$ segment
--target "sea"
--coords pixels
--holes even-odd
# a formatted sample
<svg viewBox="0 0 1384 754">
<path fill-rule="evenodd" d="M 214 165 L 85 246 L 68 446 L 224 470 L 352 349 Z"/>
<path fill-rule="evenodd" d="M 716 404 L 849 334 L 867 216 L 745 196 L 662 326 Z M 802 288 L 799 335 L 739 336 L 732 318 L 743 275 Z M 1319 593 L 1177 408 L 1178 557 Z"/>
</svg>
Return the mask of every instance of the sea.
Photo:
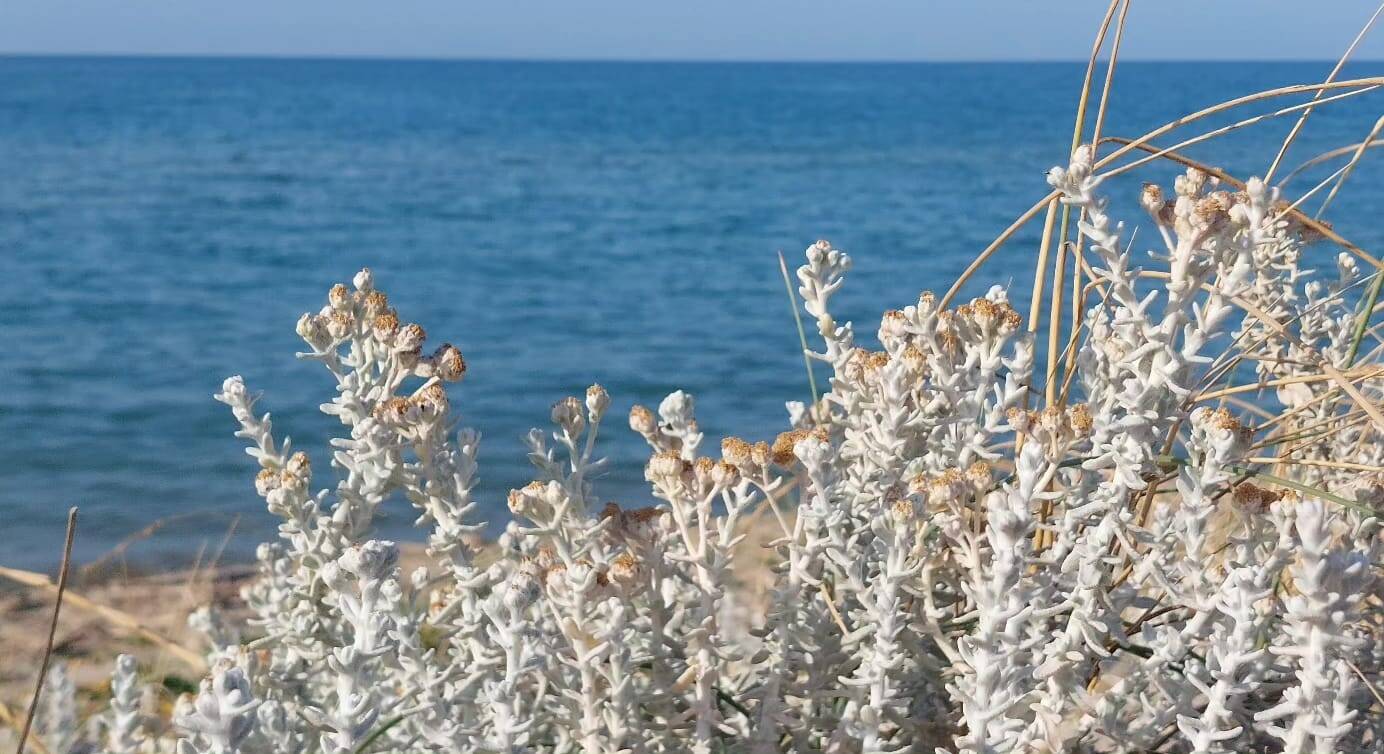
<svg viewBox="0 0 1384 754">
<path fill-rule="evenodd" d="M 482 433 L 477 519 L 503 526 L 507 491 L 532 479 L 522 439 L 531 427 L 546 427 L 551 404 L 598 381 L 615 401 L 598 447 L 610 460 L 597 494 L 625 506 L 649 505 L 642 441 L 624 426 L 627 409 L 681 389 L 693 394 L 709 450 L 726 434 L 767 440 L 786 426 L 785 401 L 807 399 L 809 388 L 777 253 L 795 269 L 810 242 L 826 238 L 855 259 L 836 311 L 869 342 L 882 311 L 948 287 L 976 253 L 1047 191 L 1045 170 L 1066 160 L 1084 64 L 722 64 L 0 56 L 0 565 L 50 569 L 59 561 L 67 508 L 80 507 L 75 559 L 130 569 L 243 560 L 276 529 L 252 485 L 255 468 L 225 407 L 211 399 L 226 375 L 243 374 L 279 433 L 312 456 L 318 486 L 332 485 L 327 442 L 341 426 L 317 410 L 335 391 L 322 367 L 295 359 L 297 316 L 320 308 L 330 287 L 368 265 L 404 320 L 424 324 L 431 342 L 459 345 L 470 368 L 452 395 L 461 423 Z M 1128 63 L 1116 70 L 1104 134 L 1130 137 L 1232 96 L 1325 78 L 1331 62 Z M 1384 175 L 1378 155 L 1368 154 L 1325 216 L 1346 236 L 1378 254 L 1384 247 Z M 1383 110 L 1378 95 L 1322 105 L 1307 123 L 1278 176 L 1318 153 L 1363 140 Z M 1241 176 L 1263 174 L 1296 116 L 1289 114 L 1193 147 L 1187 152 Z M 1023 303 L 1032 279 L 1040 220 L 1014 236 L 964 291 L 968 297 L 1003 284 Z M 1132 201 L 1142 180 L 1170 184 L 1179 167 L 1160 161 L 1108 185 L 1142 255 L 1156 242 Z M 1302 96 L 1255 104 L 1181 129 L 1179 138 L 1304 101 Z M 383 510 L 379 536 L 421 540 L 407 502 L 393 501 Z M 1284 195 L 1301 196 L 1344 162 L 1341 158 L 1291 178 Z M 1380 75 L 1384 63 L 1348 65 L 1342 77 Z M 1314 247 L 1324 269 L 1334 266 L 1335 249 Z"/>
</svg>

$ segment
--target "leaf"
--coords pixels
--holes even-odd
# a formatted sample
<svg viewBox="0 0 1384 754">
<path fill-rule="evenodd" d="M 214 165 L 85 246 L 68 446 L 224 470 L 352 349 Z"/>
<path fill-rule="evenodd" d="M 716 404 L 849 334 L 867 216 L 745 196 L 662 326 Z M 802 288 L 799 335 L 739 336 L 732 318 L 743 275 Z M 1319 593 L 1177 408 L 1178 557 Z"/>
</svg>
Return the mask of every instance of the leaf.
<svg viewBox="0 0 1384 754">
<path fill-rule="evenodd" d="M 363 754 L 367 752 L 376 741 L 393 727 L 399 723 L 404 719 L 405 715 L 398 715 L 382 725 L 369 736 L 351 753 L 354 754 Z"/>
</svg>

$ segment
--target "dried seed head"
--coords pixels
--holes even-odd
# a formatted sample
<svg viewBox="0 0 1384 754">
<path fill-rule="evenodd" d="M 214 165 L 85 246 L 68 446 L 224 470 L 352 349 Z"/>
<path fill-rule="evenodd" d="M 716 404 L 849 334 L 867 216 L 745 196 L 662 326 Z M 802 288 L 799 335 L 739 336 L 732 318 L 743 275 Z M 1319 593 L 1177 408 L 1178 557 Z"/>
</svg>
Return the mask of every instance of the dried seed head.
<svg viewBox="0 0 1384 754">
<path fill-rule="evenodd" d="M 373 274 L 369 268 L 363 268 L 353 277 L 353 283 L 358 291 L 367 292 L 373 288 L 374 283 Z"/>
<path fill-rule="evenodd" d="M 738 469 L 733 465 L 725 461 L 717 461 L 714 466 L 711 473 L 711 480 L 714 485 L 727 488 L 733 486 L 738 483 L 739 479 Z"/>
<path fill-rule="evenodd" d="M 317 314 L 305 313 L 299 319 L 295 329 L 298 335 L 306 342 L 316 348 L 321 348 L 327 345 L 331 337 L 327 329 L 327 323 L 326 319 Z"/>
<path fill-rule="evenodd" d="M 913 375 L 917 377 L 925 376 L 927 372 L 927 361 L 925 353 L 915 345 L 909 343 L 904 349 L 901 355 L 901 360 L 906 369 Z"/>
<path fill-rule="evenodd" d="M 560 593 L 566 590 L 567 568 L 564 563 L 558 562 L 550 566 L 543 574 L 542 580 L 546 588 L 551 591 Z"/>
<path fill-rule="evenodd" d="M 1218 429 L 1237 433 L 1243 430 L 1243 424 L 1228 409 L 1221 407 L 1215 410 L 1208 419 L 1212 426 Z"/>
<path fill-rule="evenodd" d="M 418 418 L 417 408 L 410 400 L 399 397 L 395 397 L 377 404 L 371 414 L 379 421 L 388 426 L 399 428 L 411 423 Z"/>
<path fill-rule="evenodd" d="M 1076 404 L 1069 407 L 1068 412 L 1068 420 L 1073 433 L 1078 438 L 1085 438 L 1090 436 L 1093 428 L 1093 418 L 1087 404 Z"/>
<path fill-rule="evenodd" d="M 602 416 L 610 405 L 610 398 L 608 392 L 600 384 L 593 384 L 586 390 L 586 406 L 591 421 L 594 422 Z"/>
<path fill-rule="evenodd" d="M 995 302 L 985 298 L 980 298 L 972 302 L 973 318 L 976 324 L 985 335 L 998 334 L 1004 336 L 1010 335 L 1017 330 L 1022 320 L 1016 311 L 1006 302 Z"/>
<path fill-rule="evenodd" d="M 340 340 L 350 335 L 355 325 L 355 319 L 348 311 L 334 311 L 328 316 L 326 325 L 328 332 L 332 338 Z"/>
<path fill-rule="evenodd" d="M 267 496 L 272 492 L 281 486 L 281 475 L 272 469 L 265 468 L 258 472 L 255 481 L 256 492 L 263 497 Z"/>
<path fill-rule="evenodd" d="M 751 446 L 751 462 L 756 466 L 761 468 L 769 466 L 772 454 L 769 444 L 763 441 L 760 441 Z"/>
<path fill-rule="evenodd" d="M 990 465 L 983 461 L 977 461 L 967 468 L 965 476 L 970 484 L 978 490 L 988 489 L 992 482 L 992 473 Z"/>
<path fill-rule="evenodd" d="M 1241 442 L 1249 440 L 1252 436 L 1252 430 L 1244 425 L 1234 414 L 1224 407 L 1219 407 L 1206 418 L 1211 428 L 1233 435 L 1236 440 Z"/>
<path fill-rule="evenodd" d="M 373 326 L 374 335 L 377 339 L 386 343 L 391 343 L 399 329 L 399 323 L 397 315 L 391 311 L 386 311 L 374 317 Z"/>
<path fill-rule="evenodd" d="M 889 514 L 896 526 L 905 526 L 913 520 L 916 514 L 914 504 L 912 499 L 907 497 L 897 497 L 889 503 Z"/>
<path fill-rule="evenodd" d="M 1022 318 L 1020 314 L 1010 306 L 1006 305 L 1003 310 L 999 330 L 1001 334 L 1006 336 L 1018 331 L 1022 323 Z"/>
<path fill-rule="evenodd" d="M 1229 210 L 1231 206 L 1231 200 L 1227 192 L 1215 192 L 1196 201 L 1193 207 L 1193 215 L 1202 226 L 1208 228 L 1219 228 L 1229 221 Z"/>
<path fill-rule="evenodd" d="M 461 379 L 467 368 L 465 361 L 460 351 L 450 344 L 445 344 L 432 355 L 436 376 L 445 381 L 456 381 Z"/>
<path fill-rule="evenodd" d="M 971 487 L 965 475 L 961 470 L 954 468 L 948 468 L 941 473 L 929 479 L 926 492 L 929 500 L 939 504 L 946 504 L 959 501 L 970 491 Z"/>
<path fill-rule="evenodd" d="M 425 416 L 439 416 L 446 413 L 449 408 L 449 400 L 445 388 L 439 383 L 433 382 L 412 399 Z"/>
<path fill-rule="evenodd" d="M 629 416 L 629 425 L 632 430 L 646 437 L 653 435 L 658 429 L 657 422 L 651 410 L 644 406 L 637 404 L 631 408 Z"/>
<path fill-rule="evenodd" d="M 626 538 L 640 544 L 651 543 L 663 530 L 665 518 L 669 513 L 666 509 L 658 507 L 647 507 L 623 512 L 622 517 L 622 526 Z"/>
<path fill-rule="evenodd" d="M 587 598 L 593 601 L 603 601 L 615 596 L 616 589 L 614 584 L 611 581 L 606 571 L 594 571 L 594 576 L 592 577 L 590 589 L 587 593 Z"/>
<path fill-rule="evenodd" d="M 971 312 L 970 317 L 974 322 L 984 330 L 988 331 L 1000 318 L 1000 307 L 996 306 L 994 302 L 984 298 L 976 298 L 970 305 Z"/>
<path fill-rule="evenodd" d="M 739 437 L 730 436 L 723 439 L 721 445 L 721 453 L 723 460 L 737 467 L 744 469 L 752 463 L 751 458 L 751 445 Z"/>
<path fill-rule="evenodd" d="M 280 482 L 283 487 L 298 490 L 306 489 L 309 482 L 311 472 L 309 459 L 305 453 L 298 451 L 291 456 L 280 475 Z"/>
<path fill-rule="evenodd" d="M 533 519 L 545 506 L 545 497 L 546 487 L 542 482 L 534 481 L 520 489 L 512 489 L 508 496 L 508 506 L 514 515 Z"/>
<path fill-rule="evenodd" d="M 389 309 L 387 296 L 384 292 L 376 290 L 372 290 L 364 296 L 363 303 L 364 314 L 368 317 L 373 318 L 385 313 Z"/>
<path fill-rule="evenodd" d="M 582 402 L 575 397 L 569 396 L 553 404 L 551 411 L 551 420 L 570 435 L 575 436 L 581 433 L 585 427 L 585 420 Z"/>
<path fill-rule="evenodd" d="M 298 451 L 291 456 L 286 465 L 286 470 L 295 475 L 304 476 L 310 475 L 311 471 L 310 459 L 305 452 Z"/>
<path fill-rule="evenodd" d="M 808 439 L 813 439 L 825 443 L 830 438 L 824 428 L 806 429 L 801 428 L 781 433 L 777 436 L 770 450 L 773 462 L 781 466 L 788 467 L 793 465 L 796 461 L 795 449 L 798 444 Z"/>
<path fill-rule="evenodd" d="M 882 318 L 878 334 L 881 343 L 890 349 L 908 335 L 908 320 L 902 311 L 892 309 L 885 312 Z"/>
<path fill-rule="evenodd" d="M 700 485 L 709 486 L 712 484 L 712 473 L 716 463 L 711 459 L 707 457 L 697 457 L 692 465 L 692 470 L 695 478 Z"/>
<path fill-rule="evenodd" d="M 1056 406 L 1049 406 L 1041 411 L 1037 418 L 1037 428 L 1053 437 L 1059 437 L 1066 424 L 1066 416 L 1062 409 Z"/>
<path fill-rule="evenodd" d="M 1248 481 L 1234 487 L 1234 500 L 1237 507 L 1248 514 L 1257 514 L 1266 511 L 1272 503 L 1281 498 L 1281 494 L 1256 485 Z"/>
<path fill-rule="evenodd" d="M 872 352 L 866 359 L 864 365 L 865 373 L 870 374 L 875 373 L 887 366 L 890 361 L 890 355 L 886 352 Z"/>
<path fill-rule="evenodd" d="M 351 301 L 351 294 L 345 285 L 341 284 L 336 284 L 329 290 L 328 299 L 330 305 L 333 309 L 342 310 L 349 308 Z"/>
<path fill-rule="evenodd" d="M 860 382 L 864 377 L 864 365 L 869 356 L 869 350 L 857 347 L 851 349 L 846 358 L 843 372 L 845 379 L 851 382 Z"/>
<path fill-rule="evenodd" d="M 631 595 L 638 592 L 642 586 L 642 569 L 637 558 L 631 552 L 625 552 L 614 558 L 609 567 L 607 573 L 610 582 L 625 595 Z"/>
<path fill-rule="evenodd" d="M 684 474 L 688 469 L 688 464 L 677 453 L 669 451 L 663 451 L 652 456 L 646 468 L 646 477 L 650 482 L 671 486 L 681 483 Z"/>
<path fill-rule="evenodd" d="M 1154 219 L 1158 219 L 1165 203 L 1163 191 L 1157 184 L 1145 182 L 1140 195 L 1140 204 L 1143 209 L 1151 215 Z"/>
<path fill-rule="evenodd" d="M 425 330 L 419 325 L 411 323 L 403 326 L 399 331 L 395 339 L 394 346 L 397 351 L 419 351 L 426 337 Z"/>
<path fill-rule="evenodd" d="M 780 433 L 776 438 L 771 449 L 771 456 L 774 463 L 783 467 L 791 466 L 796 460 L 793 451 L 794 446 L 800 441 L 807 436 L 806 430 L 798 429 Z"/>
</svg>

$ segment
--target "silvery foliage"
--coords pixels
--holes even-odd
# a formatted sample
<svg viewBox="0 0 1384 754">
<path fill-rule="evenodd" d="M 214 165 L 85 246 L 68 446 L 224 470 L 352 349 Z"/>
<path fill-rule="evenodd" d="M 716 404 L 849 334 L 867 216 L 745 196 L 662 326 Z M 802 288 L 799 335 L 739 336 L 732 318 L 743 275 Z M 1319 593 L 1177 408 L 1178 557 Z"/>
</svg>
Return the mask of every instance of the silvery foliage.
<svg viewBox="0 0 1384 754">
<path fill-rule="evenodd" d="M 84 750 L 80 728 L 74 685 L 65 663 L 56 660 L 47 671 L 35 716 L 34 733 L 48 750 L 57 754 L 69 754 Z"/>
<path fill-rule="evenodd" d="M 604 464 L 595 449 L 611 400 L 599 385 L 552 407 L 553 430 L 527 436 L 536 481 L 508 496 L 514 520 L 480 558 L 472 516 L 478 435 L 457 427 L 445 385 L 461 378 L 466 365 L 449 344 L 423 356 L 423 329 L 402 323 L 366 270 L 298 324 L 308 352 L 338 383 L 323 411 L 342 423 L 329 455 L 336 486 L 315 491 L 309 458 L 280 441 L 241 378 L 229 378 L 216 398 L 230 407 L 260 469 L 255 486 L 281 522 L 278 539 L 259 548 L 260 577 L 244 594 L 256 617 L 240 636 L 203 613 L 195 622 L 211 632 L 213 674 L 177 712 L 178 752 L 671 752 L 1384 751 L 1384 711 L 1369 689 L 1384 664 L 1379 529 L 1370 509 L 1384 501 L 1380 480 L 1347 465 L 1381 462 L 1374 426 L 1328 380 L 1310 379 L 1324 361 L 1346 368 L 1353 313 L 1344 295 L 1359 272 L 1343 257 L 1339 280 L 1321 284 L 1299 265 L 1304 236 L 1261 181 L 1233 194 L 1195 170 L 1177 179 L 1172 198 L 1149 186 L 1142 197 L 1162 240 L 1160 276 L 1141 273 L 1120 225 L 1111 220 L 1087 148 L 1048 178 L 1081 221 L 1095 286 L 1065 400 L 1036 407 L 1033 339 L 1001 287 L 953 309 L 929 295 L 883 316 L 874 352 L 829 311 L 852 260 L 823 241 L 811 246 L 796 276 L 831 376 L 829 392 L 813 406 L 789 405 L 794 427 L 772 443 L 726 438 L 717 461 L 706 455 L 691 396 L 674 392 L 655 411 L 636 405 L 628 423 L 652 448 L 646 472 L 656 504 L 642 509 L 600 504 L 592 482 Z M 1348 464 L 1262 466 L 1267 429 L 1200 395 L 1231 375 L 1242 353 L 1268 354 L 1252 363 L 1290 413 L 1280 429 L 1295 457 Z M 411 503 L 442 573 L 400 574 L 396 546 L 370 537 L 375 513 L 394 498 Z M 736 581 L 747 519 L 760 515 L 776 529 L 774 579 L 762 610 L 748 610 Z M 125 752 L 138 736 L 127 679 L 117 681 L 110 749 Z M 1357 389 L 1378 398 L 1379 379 L 1361 379 Z M 1367 350 L 1355 365 L 1380 361 Z"/>
<path fill-rule="evenodd" d="M 137 660 L 133 655 L 123 654 L 117 657 L 111 679 L 111 695 L 110 708 L 106 727 L 105 750 L 111 754 L 136 754 L 140 751 L 144 738 L 144 717 L 142 711 L 143 690 L 139 682 Z"/>
</svg>

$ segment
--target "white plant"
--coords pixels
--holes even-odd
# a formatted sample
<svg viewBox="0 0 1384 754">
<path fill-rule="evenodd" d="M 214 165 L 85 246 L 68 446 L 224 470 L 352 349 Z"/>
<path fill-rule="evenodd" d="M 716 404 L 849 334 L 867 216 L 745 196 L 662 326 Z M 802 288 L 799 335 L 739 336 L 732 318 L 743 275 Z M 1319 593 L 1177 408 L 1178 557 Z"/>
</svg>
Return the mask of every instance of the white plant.
<svg viewBox="0 0 1384 754">
<path fill-rule="evenodd" d="M 255 487 L 280 522 L 278 539 L 258 549 L 260 576 L 243 595 L 256 617 L 239 632 L 204 613 L 194 623 L 210 633 L 213 674 L 178 710 L 179 754 L 313 752 L 840 752 L 1384 752 L 1378 679 L 1384 663 L 1384 589 L 1376 573 L 1384 553 L 1376 514 L 1384 497 L 1376 411 L 1381 392 L 1380 349 L 1358 352 L 1348 292 L 1360 275 L 1348 258 L 1325 285 L 1300 265 L 1306 232 L 1262 180 L 1233 192 L 1194 168 L 1177 177 L 1171 199 L 1152 185 L 1141 196 L 1162 241 L 1156 275 L 1136 269 L 1132 243 L 1110 215 L 1092 149 L 1082 147 L 1047 179 L 1080 221 L 1091 264 L 1079 353 L 1041 407 L 1034 382 L 1038 349 L 1003 287 L 951 309 L 929 293 L 881 318 L 876 352 L 830 312 L 852 260 L 824 241 L 808 247 L 797 288 L 822 346 L 809 354 L 830 372 L 829 390 L 812 406 L 790 406 L 791 427 L 772 442 L 725 438 L 715 459 L 704 450 L 692 396 L 675 391 L 655 411 L 636 405 L 628 423 L 652 449 L 645 471 L 654 505 L 600 504 L 598 442 L 612 399 L 598 384 L 552 406 L 552 429 L 526 438 L 536 479 L 507 497 L 514 520 L 482 554 L 475 543 L 476 433 L 457 427 L 447 386 L 463 378 L 466 363 L 453 345 L 423 354 L 423 328 L 402 323 L 368 270 L 330 291 L 326 307 L 299 320 L 298 332 L 336 385 L 323 410 L 342 425 L 326 456 L 335 484 L 318 490 L 308 456 L 278 438 L 240 377 L 228 378 L 215 398 L 228 405 L 259 468 Z M 371 535 L 376 512 L 398 502 L 413 506 L 439 573 L 399 574 L 397 547 Z M 743 610 L 738 579 L 749 521 L 768 521 L 776 564 L 764 610 Z M 108 749 L 134 752 L 141 744 L 132 662 L 122 657 L 115 678 Z M 71 690 L 56 667 L 43 732 L 53 751 L 71 749 L 76 719 L 59 698 Z M 1259 405 L 1216 401 L 1218 385 L 1248 370 L 1279 390 Z"/>
</svg>

